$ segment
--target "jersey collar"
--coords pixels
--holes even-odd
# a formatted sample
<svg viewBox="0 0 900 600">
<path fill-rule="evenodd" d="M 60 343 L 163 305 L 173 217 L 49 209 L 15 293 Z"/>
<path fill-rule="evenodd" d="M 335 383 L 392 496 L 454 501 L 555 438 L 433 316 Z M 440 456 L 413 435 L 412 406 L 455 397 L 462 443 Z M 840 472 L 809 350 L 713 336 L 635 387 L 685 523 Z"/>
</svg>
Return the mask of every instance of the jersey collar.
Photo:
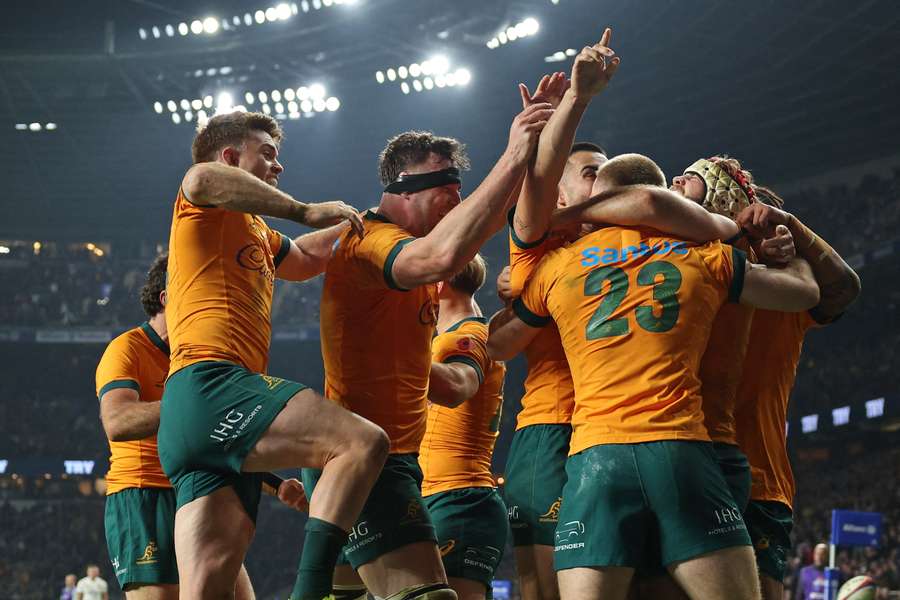
<svg viewBox="0 0 900 600">
<path fill-rule="evenodd" d="M 170 349 L 168 345 L 157 333 L 150 325 L 149 322 L 144 322 L 141 327 L 145 334 L 154 345 L 168 357 L 170 354 Z"/>
</svg>

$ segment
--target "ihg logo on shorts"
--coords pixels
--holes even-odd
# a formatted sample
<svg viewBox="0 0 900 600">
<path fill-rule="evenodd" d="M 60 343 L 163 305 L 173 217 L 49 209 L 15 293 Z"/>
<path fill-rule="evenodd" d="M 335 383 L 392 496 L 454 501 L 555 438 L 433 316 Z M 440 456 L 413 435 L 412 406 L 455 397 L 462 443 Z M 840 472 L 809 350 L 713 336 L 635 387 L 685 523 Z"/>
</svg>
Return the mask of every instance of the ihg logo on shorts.
<svg viewBox="0 0 900 600">
<path fill-rule="evenodd" d="M 231 409 L 225 416 L 224 419 L 220 420 L 209 437 L 219 442 L 226 442 L 226 447 L 241 433 L 249 424 L 261 409 L 262 405 L 260 404 L 255 406 L 251 412 L 247 415 L 235 409 Z"/>
</svg>

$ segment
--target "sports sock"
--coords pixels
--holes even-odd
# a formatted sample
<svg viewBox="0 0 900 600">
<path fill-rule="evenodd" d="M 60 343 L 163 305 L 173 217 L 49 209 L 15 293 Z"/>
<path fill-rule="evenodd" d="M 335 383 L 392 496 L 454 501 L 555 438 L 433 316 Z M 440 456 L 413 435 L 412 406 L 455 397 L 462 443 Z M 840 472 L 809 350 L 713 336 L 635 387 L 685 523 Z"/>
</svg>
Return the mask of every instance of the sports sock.
<svg viewBox="0 0 900 600">
<path fill-rule="evenodd" d="M 348 537 L 347 533 L 335 525 L 310 516 L 305 528 L 306 534 L 297 577 L 289 600 L 321 600 L 331 597 L 333 572 L 339 554 Z"/>
</svg>

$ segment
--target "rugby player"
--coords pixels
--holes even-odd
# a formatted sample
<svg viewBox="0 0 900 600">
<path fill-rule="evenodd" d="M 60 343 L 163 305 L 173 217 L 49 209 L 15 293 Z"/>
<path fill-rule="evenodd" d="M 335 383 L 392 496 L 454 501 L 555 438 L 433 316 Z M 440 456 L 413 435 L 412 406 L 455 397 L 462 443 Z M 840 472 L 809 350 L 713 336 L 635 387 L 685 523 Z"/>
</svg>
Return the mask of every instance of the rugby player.
<svg viewBox="0 0 900 600">
<path fill-rule="evenodd" d="M 390 457 L 343 551 L 370 592 L 381 598 L 455 598 L 455 593 L 448 587 L 433 526 L 421 497 L 421 473 L 416 457 L 425 429 L 432 340 L 438 303 L 437 282 L 447 280 L 463 269 L 489 237 L 501 228 L 540 133 L 552 112 L 548 103 L 536 103 L 523 111 L 513 121 L 507 148 L 484 182 L 461 204 L 459 170 L 469 164 L 459 141 L 425 132 L 406 132 L 390 140 L 380 157 L 380 175 L 385 187 L 378 210 L 365 213 L 365 236 L 362 240 L 348 233 L 341 237 L 327 266 L 321 306 L 321 326 L 327 397 L 384 427 L 391 439 Z"/>
<path fill-rule="evenodd" d="M 340 201 L 307 205 L 276 189 L 283 168 L 277 159 L 283 132 L 273 118 L 257 113 L 234 112 L 213 117 L 197 134 L 192 145 L 193 166 L 185 174 L 175 202 L 170 237 L 166 313 L 171 346 L 171 362 L 162 400 L 158 438 L 161 466 L 176 490 L 175 543 L 182 598 L 231 598 L 242 561 L 253 534 L 261 481 L 266 471 L 305 466 L 325 467 L 318 491 L 311 499 L 299 571 L 303 573 L 300 600 L 319 600 L 331 596 L 331 575 L 336 558 L 383 464 L 388 448 L 387 436 L 379 427 L 335 405 L 303 385 L 266 374 L 271 330 L 271 303 L 274 279 L 302 280 L 320 272 L 328 255 L 321 250 L 329 247 L 346 226 L 309 234 L 308 243 L 299 244 L 270 229 L 259 215 L 287 218 L 319 229 L 348 220 L 359 234 L 363 226 L 356 210 Z"/>
<path fill-rule="evenodd" d="M 119 583 L 128 599 L 171 600 L 178 598 L 178 579 L 174 543 L 175 494 L 158 461 L 156 434 L 159 424 L 160 404 L 164 382 L 169 370 L 169 349 L 165 315 L 167 255 L 162 255 L 153 262 L 140 295 L 147 322 L 120 335 L 109 344 L 98 365 L 96 379 L 101 418 L 111 449 L 110 468 L 107 474 L 107 497 L 105 515 L 105 528 L 109 554 Z M 280 483 L 278 494 L 281 499 L 298 510 L 304 508 L 302 488 L 296 479 Z M 250 599 L 255 596 L 246 570 L 242 565 L 235 587 L 235 598 Z"/>
<path fill-rule="evenodd" d="M 492 358 L 506 359 L 528 344 L 551 316 L 557 323 L 575 383 L 576 399 L 567 479 L 556 535 L 555 560 L 563 599 L 625 598 L 634 569 L 647 561 L 646 539 L 658 522 L 663 562 L 691 598 L 758 598 L 758 589 L 748 535 L 716 461 L 704 427 L 697 373 L 715 312 L 727 300 L 788 310 L 804 310 L 818 301 L 818 288 L 800 260 L 777 272 L 748 265 L 742 252 L 717 242 L 697 246 L 644 229 L 607 227 L 546 255 L 513 307 L 494 319 L 489 347 Z M 627 155 L 607 162 L 597 174 L 609 188 L 642 184 L 664 186 L 662 172 L 646 157 Z"/>
<path fill-rule="evenodd" d="M 792 508 L 795 485 L 786 445 L 786 421 L 788 405 L 805 336 L 810 329 L 830 324 L 839 318 L 859 295 L 861 287 L 858 275 L 830 245 L 793 215 L 783 210 L 783 200 L 768 188 L 756 187 L 757 195 L 762 201 L 752 205 L 738 215 L 737 221 L 752 233 L 761 235 L 774 226 L 788 228 L 793 237 L 797 253 L 808 261 L 820 289 L 820 302 L 808 311 L 797 313 L 757 309 L 751 326 L 749 346 L 744 364 L 744 373 L 738 390 L 736 416 L 738 443 L 749 459 L 752 479 L 749 506 L 744 517 L 755 549 L 764 600 L 780 600 L 783 595 L 783 582 L 788 555 L 791 547 L 789 535 L 793 526 Z"/>
<path fill-rule="evenodd" d="M 477 255 L 460 273 L 440 285 L 437 331 L 432 347 L 432 367 L 429 380 L 429 403 L 426 429 L 420 449 L 419 461 L 423 474 L 422 495 L 435 527 L 443 562 L 450 586 L 461 600 L 480 600 L 491 597 L 492 581 L 506 545 L 508 528 L 506 507 L 497 492 L 491 469 L 492 454 L 499 430 L 502 408 L 505 365 L 487 359 L 488 326 L 473 295 L 484 283 L 487 271 L 483 257 Z"/>
</svg>

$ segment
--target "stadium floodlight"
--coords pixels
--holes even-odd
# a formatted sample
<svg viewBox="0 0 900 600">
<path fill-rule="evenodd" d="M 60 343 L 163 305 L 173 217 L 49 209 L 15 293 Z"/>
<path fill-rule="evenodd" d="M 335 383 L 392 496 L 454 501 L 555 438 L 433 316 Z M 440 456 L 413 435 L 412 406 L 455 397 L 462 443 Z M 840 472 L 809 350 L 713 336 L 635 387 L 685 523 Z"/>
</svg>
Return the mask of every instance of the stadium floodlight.
<svg viewBox="0 0 900 600">
<path fill-rule="evenodd" d="M 457 83 L 464 86 L 468 84 L 471 80 L 471 74 L 469 70 L 464 68 L 460 68 L 455 71 Z"/>
<path fill-rule="evenodd" d="M 262 108 L 263 113 L 268 115 L 272 113 L 271 108 L 268 103 L 264 103 L 261 108 Z"/>
<path fill-rule="evenodd" d="M 180 103 L 180 106 L 182 110 L 189 110 L 190 108 L 190 101 L 186 99 L 182 99 Z"/>
<path fill-rule="evenodd" d="M 270 7 L 265 10 L 265 16 L 267 21 L 272 22 L 276 21 L 279 18 L 277 9 L 274 7 Z"/>
<path fill-rule="evenodd" d="M 292 15 L 292 13 L 290 5 L 286 3 L 279 3 L 275 8 L 277 16 L 280 20 L 285 20 L 289 19 Z"/>
<path fill-rule="evenodd" d="M 315 83 L 309 86 L 309 93 L 311 98 L 316 99 L 324 99 L 326 95 L 326 91 L 323 85 L 319 83 Z"/>
<path fill-rule="evenodd" d="M 540 25 L 537 19 L 529 17 L 513 25 L 507 27 L 496 34 L 496 35 L 486 42 L 486 46 L 490 49 L 495 49 L 509 42 L 536 35 L 540 29 Z"/>
<path fill-rule="evenodd" d="M 0 246 L 0 254 L 9 254 L 10 252 L 10 248 L 6 246 Z"/>
<path fill-rule="evenodd" d="M 164 108 L 161 102 L 157 101 L 155 102 L 154 103 L 154 109 L 157 114 L 161 114 L 162 113 Z"/>
<path fill-rule="evenodd" d="M 313 109 L 313 102 L 308 99 L 303 99 L 300 104 L 301 111 L 304 113 L 311 113 Z"/>
<path fill-rule="evenodd" d="M 421 66 L 417 63 L 412 63 L 408 69 L 410 77 L 418 77 L 422 74 L 422 70 Z"/>
<path fill-rule="evenodd" d="M 388 68 L 386 74 L 387 72 L 387 79 L 390 81 L 395 81 L 397 77 L 396 71 L 392 68 Z"/>
<path fill-rule="evenodd" d="M 171 118 L 174 124 L 179 124 L 181 123 L 181 115 L 176 112 L 171 114 Z"/>
<path fill-rule="evenodd" d="M 185 122 L 191 122 L 193 119 L 194 115 L 192 111 L 186 111 L 184 115 L 184 118 Z"/>
<path fill-rule="evenodd" d="M 261 10 L 257 10 L 254 14 L 254 17 L 257 24 L 261 24 L 265 22 L 266 20 L 266 15 L 265 11 Z"/>
<path fill-rule="evenodd" d="M 53 131 L 57 129 L 57 124 L 53 122 L 49 122 L 45 124 L 45 129 L 48 131 Z"/>
<path fill-rule="evenodd" d="M 405 66 L 400 66 L 397 70 L 398 77 L 401 79 L 406 79 L 409 73 L 408 72 L 408 68 Z"/>
<path fill-rule="evenodd" d="M 843 407 L 836 408 L 832 410 L 833 424 L 835 427 L 845 425 L 849 423 L 850 415 L 850 406 L 845 406 Z"/>
<path fill-rule="evenodd" d="M 322 6 L 321 0 L 312 0 L 312 6 L 315 10 L 319 10 Z"/>
<path fill-rule="evenodd" d="M 270 96 L 273 102 L 279 102 L 281 99 L 281 93 L 280 91 L 276 89 L 271 91 Z"/>
<path fill-rule="evenodd" d="M 288 102 L 292 101 L 297 97 L 293 88 L 288 88 L 284 90 L 283 96 L 284 100 L 288 101 Z"/>
<path fill-rule="evenodd" d="M 297 15 L 299 11 L 299 7 L 298 7 L 297 3 L 293 2 L 290 6 L 291 11 L 292 15 Z"/>
<path fill-rule="evenodd" d="M 28 130 L 28 124 L 24 123 L 18 123 L 16 124 L 15 125 L 15 129 L 21 131 Z"/>
<path fill-rule="evenodd" d="M 147 31 L 143 28 L 139 28 L 139 36 L 141 40 L 146 40 L 147 38 Z"/>
<path fill-rule="evenodd" d="M 172 37 L 176 34 L 174 28 L 171 24 L 167 24 L 165 27 L 165 32 L 168 37 Z"/>
<path fill-rule="evenodd" d="M 200 99 L 193 99 L 191 102 L 191 108 L 194 110 L 199 110 L 204 107 L 203 106 L 203 101 Z"/>
<path fill-rule="evenodd" d="M 288 110 L 291 114 L 300 112 L 299 111 L 299 106 L 297 102 L 295 101 L 290 101 L 288 104 Z"/>
<path fill-rule="evenodd" d="M 249 26 L 253 24 L 253 17 L 254 16 L 249 13 L 245 13 L 243 19 L 244 25 Z"/>
<path fill-rule="evenodd" d="M 423 85 L 426 90 L 430 90 L 434 88 L 434 82 L 432 78 L 430 77 L 425 77 L 423 81 Z"/>
<path fill-rule="evenodd" d="M 801 417 L 801 428 L 803 433 L 812 433 L 817 431 L 818 423 L 818 414 L 812 414 Z"/>
<path fill-rule="evenodd" d="M 203 31 L 208 34 L 214 34 L 219 30 L 220 24 L 217 18 L 213 17 L 207 17 L 202 21 L 203 27 Z"/>
<path fill-rule="evenodd" d="M 333 112 L 339 109 L 341 104 L 339 99 L 336 97 L 330 97 L 325 101 L 326 110 Z"/>
<path fill-rule="evenodd" d="M 298 87 L 296 91 L 297 97 L 301 101 L 309 97 L 309 90 L 306 86 Z"/>
<path fill-rule="evenodd" d="M 203 32 L 203 23 L 199 20 L 193 20 L 190 25 L 191 32 L 198 35 Z"/>
<path fill-rule="evenodd" d="M 238 15 L 236 15 L 232 17 L 232 22 L 234 26 L 240 26 L 242 21 L 241 22 L 241 17 Z"/>
<path fill-rule="evenodd" d="M 177 109 L 178 108 L 174 100 L 169 100 L 166 105 L 169 111 L 174 113 Z"/>
<path fill-rule="evenodd" d="M 259 102 L 264 103 L 268 102 L 268 94 L 264 91 L 260 91 L 258 94 Z"/>
<path fill-rule="evenodd" d="M 255 102 L 255 98 L 253 94 L 250 92 L 246 92 L 245 95 L 245 100 L 246 104 L 251 105 Z"/>
<path fill-rule="evenodd" d="M 876 418 L 884 416 L 884 411 L 885 397 L 865 401 L 866 413 L 867 418 Z"/>
<path fill-rule="evenodd" d="M 232 112 L 234 104 L 232 95 L 228 92 L 220 92 L 217 97 L 216 102 L 216 114 Z"/>
<path fill-rule="evenodd" d="M 408 83 L 404 81 L 404 82 L 401 83 L 401 91 L 405 94 L 409 94 L 410 92 L 410 87 Z"/>
<path fill-rule="evenodd" d="M 317 98 L 313 100 L 313 110 L 316 112 L 324 112 L 326 109 L 326 101 L 322 98 Z"/>
<path fill-rule="evenodd" d="M 376 80 L 379 84 L 383 84 L 385 81 L 385 76 L 383 72 L 379 70 L 375 72 L 375 76 Z"/>
<path fill-rule="evenodd" d="M 309 12 L 310 7 L 308 1 L 306 0 L 302 0 L 300 5 L 302 10 L 304 13 Z"/>
<path fill-rule="evenodd" d="M 203 99 L 203 103 L 204 107 L 209 108 L 213 107 L 213 97 L 210 95 L 206 95 Z"/>
<path fill-rule="evenodd" d="M 434 83 L 438 88 L 442 88 L 446 86 L 447 82 L 447 77 L 443 74 L 438 74 L 434 79 Z"/>
<path fill-rule="evenodd" d="M 434 74 L 445 74 L 449 70 L 450 66 L 449 60 L 446 56 L 442 55 L 436 55 L 428 61 L 431 65 L 431 69 Z"/>
<path fill-rule="evenodd" d="M 274 104 L 275 112 L 281 114 L 282 114 L 286 111 L 284 111 L 284 106 L 281 102 L 277 102 Z"/>
<path fill-rule="evenodd" d="M 300 113 L 295 111 L 296 112 L 290 112 L 288 116 L 290 120 L 295 120 L 300 118 Z"/>
<path fill-rule="evenodd" d="M 322 0 L 322 2 L 323 6 L 328 7 L 329 7 L 332 5 L 333 1 L 331 0 Z"/>
<path fill-rule="evenodd" d="M 200 110 L 197 114 L 197 119 L 198 125 L 205 125 L 208 121 L 208 115 L 206 111 L 204 110 Z"/>
<path fill-rule="evenodd" d="M 33 122 L 28 125 L 29 130 L 34 132 L 43 130 L 42 129 L 42 125 L 37 122 Z"/>
<path fill-rule="evenodd" d="M 157 26 L 153 26 L 151 30 L 154 38 L 157 39 L 161 37 L 161 33 L 160 30 Z"/>
<path fill-rule="evenodd" d="M 413 80 L 413 89 L 417 92 L 421 92 L 423 89 L 422 83 L 417 79 Z"/>
<path fill-rule="evenodd" d="M 180 35 L 185 36 L 189 33 L 189 27 L 187 23 L 181 22 L 178 26 L 178 31 Z"/>
</svg>

